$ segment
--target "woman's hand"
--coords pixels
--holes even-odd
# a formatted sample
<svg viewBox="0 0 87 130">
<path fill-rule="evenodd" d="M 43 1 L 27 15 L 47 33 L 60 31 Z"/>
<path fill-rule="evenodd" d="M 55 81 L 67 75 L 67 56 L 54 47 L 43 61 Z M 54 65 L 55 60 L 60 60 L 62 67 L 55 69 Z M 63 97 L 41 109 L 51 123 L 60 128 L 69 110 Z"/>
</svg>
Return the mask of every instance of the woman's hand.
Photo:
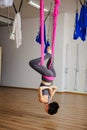
<svg viewBox="0 0 87 130">
<path fill-rule="evenodd" d="M 50 86 L 49 90 L 50 96 L 51 94 L 51 100 L 54 95 L 56 91 L 57 87 L 55 86 Z"/>
<path fill-rule="evenodd" d="M 51 86 L 52 89 L 55 90 L 58 88 L 55 86 Z"/>
</svg>

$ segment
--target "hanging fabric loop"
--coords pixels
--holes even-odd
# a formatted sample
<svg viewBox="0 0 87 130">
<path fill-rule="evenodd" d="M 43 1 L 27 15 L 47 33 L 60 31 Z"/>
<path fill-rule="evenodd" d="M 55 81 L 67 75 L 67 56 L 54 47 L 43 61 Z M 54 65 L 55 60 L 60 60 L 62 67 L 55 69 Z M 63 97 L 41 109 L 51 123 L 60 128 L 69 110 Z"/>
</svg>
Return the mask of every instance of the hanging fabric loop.
<svg viewBox="0 0 87 130">
<path fill-rule="evenodd" d="M 51 63 L 53 63 L 54 55 L 55 41 L 56 31 L 57 21 L 57 17 L 59 13 L 59 10 L 60 0 L 54 0 L 54 5 L 53 18 L 53 26 L 52 39 L 52 54 Z M 44 63 L 44 0 L 40 0 L 40 20 L 41 34 L 41 65 L 45 64 Z"/>
<path fill-rule="evenodd" d="M 12 40 L 16 40 L 16 47 L 19 48 L 19 47 L 22 43 L 22 36 L 21 23 L 21 16 L 20 11 L 22 6 L 23 0 L 21 0 L 18 11 L 17 10 L 15 5 L 13 1 L 13 7 L 16 14 L 15 13 L 15 18 L 13 24 L 12 31 L 10 35 L 10 39 Z"/>
<path fill-rule="evenodd" d="M 59 13 L 59 10 L 60 0 L 54 0 L 54 6 L 53 19 L 53 28 L 52 41 L 52 57 L 51 62 L 53 62 L 54 56 L 55 42 L 56 33 L 57 21 L 57 17 Z"/>
</svg>

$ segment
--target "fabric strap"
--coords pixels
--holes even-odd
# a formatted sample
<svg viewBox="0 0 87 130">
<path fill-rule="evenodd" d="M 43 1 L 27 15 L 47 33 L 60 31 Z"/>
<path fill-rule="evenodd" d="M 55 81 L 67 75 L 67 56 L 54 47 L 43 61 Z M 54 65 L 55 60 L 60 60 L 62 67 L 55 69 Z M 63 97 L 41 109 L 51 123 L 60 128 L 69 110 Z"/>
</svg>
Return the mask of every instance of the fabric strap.
<svg viewBox="0 0 87 130">
<path fill-rule="evenodd" d="M 57 17 L 59 13 L 58 8 L 59 10 L 60 0 L 54 0 L 54 5 L 53 18 L 53 28 L 52 41 L 52 62 L 54 58 L 55 42 L 56 33 L 57 21 Z"/>
<path fill-rule="evenodd" d="M 40 18 L 41 32 L 41 63 L 39 64 L 43 65 L 44 63 L 44 0 L 40 0 Z"/>
<path fill-rule="evenodd" d="M 43 76 L 44 78 L 50 80 L 50 81 L 55 79 L 55 77 L 45 76 Z"/>
</svg>

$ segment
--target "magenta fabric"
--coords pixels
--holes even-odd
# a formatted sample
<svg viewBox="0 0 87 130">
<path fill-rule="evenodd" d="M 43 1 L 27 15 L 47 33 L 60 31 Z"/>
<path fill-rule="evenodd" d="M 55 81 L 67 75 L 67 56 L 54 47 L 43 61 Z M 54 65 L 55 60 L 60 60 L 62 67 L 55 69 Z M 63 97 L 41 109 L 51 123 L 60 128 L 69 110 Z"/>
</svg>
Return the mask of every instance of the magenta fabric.
<svg viewBox="0 0 87 130">
<path fill-rule="evenodd" d="M 39 64 L 43 65 L 44 63 L 44 0 L 40 0 L 40 19 L 41 33 L 41 63 Z"/>
<path fill-rule="evenodd" d="M 59 13 L 58 9 L 59 11 L 60 0 L 54 0 L 54 5 L 53 18 L 54 19 L 53 22 L 53 26 L 52 39 L 52 56 L 51 61 L 53 62 L 54 57 L 55 43 L 56 31 L 57 21 L 57 17 Z M 41 65 L 45 64 L 44 63 L 44 0 L 40 0 L 40 19 L 41 33 Z"/>
<path fill-rule="evenodd" d="M 55 78 L 55 77 L 43 76 L 44 78 L 50 80 L 51 81 L 52 79 L 52 82 Z"/>
<path fill-rule="evenodd" d="M 55 43 L 56 32 L 57 22 L 57 17 L 59 13 L 59 10 L 60 0 L 54 0 L 55 4 L 54 5 L 53 18 L 54 16 L 53 25 L 53 29 L 52 42 L 52 61 L 54 57 Z"/>
</svg>

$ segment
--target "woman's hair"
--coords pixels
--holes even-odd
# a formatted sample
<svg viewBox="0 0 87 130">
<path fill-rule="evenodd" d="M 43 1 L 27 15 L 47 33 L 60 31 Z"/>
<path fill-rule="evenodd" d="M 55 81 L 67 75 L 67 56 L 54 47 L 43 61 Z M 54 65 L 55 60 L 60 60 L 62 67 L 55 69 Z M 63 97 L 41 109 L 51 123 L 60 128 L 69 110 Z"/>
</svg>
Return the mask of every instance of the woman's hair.
<svg viewBox="0 0 87 130">
<path fill-rule="evenodd" d="M 52 115 L 57 113 L 57 112 L 59 108 L 59 104 L 57 102 L 53 102 L 49 104 L 48 114 Z"/>
</svg>

